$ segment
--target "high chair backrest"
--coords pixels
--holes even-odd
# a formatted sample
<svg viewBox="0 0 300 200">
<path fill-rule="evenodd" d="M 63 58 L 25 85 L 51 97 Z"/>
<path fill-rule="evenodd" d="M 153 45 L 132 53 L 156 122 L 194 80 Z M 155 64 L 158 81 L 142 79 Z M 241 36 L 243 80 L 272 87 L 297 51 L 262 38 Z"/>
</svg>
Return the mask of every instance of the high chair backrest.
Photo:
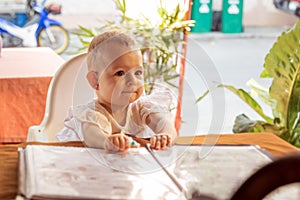
<svg viewBox="0 0 300 200">
<path fill-rule="evenodd" d="M 64 127 L 64 119 L 67 115 L 68 110 L 72 105 L 83 104 L 89 101 L 93 98 L 94 94 L 93 89 L 89 85 L 88 81 L 86 80 L 87 68 L 84 64 L 85 62 L 86 54 L 81 54 L 74 57 L 68 61 L 63 64 L 53 77 L 49 86 L 46 102 L 45 114 L 43 120 L 40 125 L 34 126 L 29 127 L 27 141 L 56 142 L 57 140 L 55 136 L 58 131 Z"/>
</svg>

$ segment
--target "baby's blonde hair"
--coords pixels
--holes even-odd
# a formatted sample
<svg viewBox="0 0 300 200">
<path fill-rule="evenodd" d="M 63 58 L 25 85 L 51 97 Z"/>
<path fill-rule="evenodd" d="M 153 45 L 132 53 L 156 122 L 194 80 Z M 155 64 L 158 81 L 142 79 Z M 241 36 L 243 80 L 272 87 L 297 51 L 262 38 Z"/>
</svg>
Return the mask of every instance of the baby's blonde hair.
<svg viewBox="0 0 300 200">
<path fill-rule="evenodd" d="M 87 59 L 88 71 L 97 71 L 101 70 L 101 71 L 117 58 L 123 54 L 133 50 L 137 50 L 137 44 L 135 40 L 127 34 L 122 31 L 117 29 L 114 29 L 103 32 L 98 35 L 94 37 L 89 46 L 88 51 Z"/>
</svg>

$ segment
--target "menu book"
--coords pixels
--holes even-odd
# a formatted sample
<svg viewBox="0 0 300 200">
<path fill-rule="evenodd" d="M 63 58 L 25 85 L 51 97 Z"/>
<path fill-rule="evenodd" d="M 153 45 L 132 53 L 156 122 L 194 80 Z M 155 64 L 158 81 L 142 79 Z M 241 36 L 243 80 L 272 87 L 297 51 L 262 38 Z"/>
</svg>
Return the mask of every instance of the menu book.
<svg viewBox="0 0 300 200">
<path fill-rule="evenodd" d="M 156 199 L 183 199 L 187 194 L 183 194 L 174 183 L 167 172 L 162 170 L 162 166 L 182 185 L 186 188 L 188 196 L 195 192 L 219 199 L 228 199 L 233 193 L 242 183 L 246 179 L 259 168 L 272 161 L 272 158 L 258 147 L 250 145 L 222 146 L 223 145 L 210 146 L 194 145 L 190 146 L 186 145 L 175 145 L 167 150 L 159 151 L 154 151 L 155 159 L 150 155 L 146 148 L 132 148 L 125 152 L 111 153 L 101 149 L 96 149 L 84 147 L 55 146 L 37 145 L 28 145 L 24 148 L 19 148 L 19 195 L 26 199 Z"/>
</svg>

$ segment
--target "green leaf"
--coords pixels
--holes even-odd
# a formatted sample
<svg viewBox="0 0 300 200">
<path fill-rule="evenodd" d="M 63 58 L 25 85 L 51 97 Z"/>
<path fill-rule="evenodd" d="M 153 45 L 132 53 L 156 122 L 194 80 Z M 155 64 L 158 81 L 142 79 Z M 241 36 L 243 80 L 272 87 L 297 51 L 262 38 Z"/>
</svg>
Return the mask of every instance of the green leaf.
<svg viewBox="0 0 300 200">
<path fill-rule="evenodd" d="M 92 32 L 94 31 L 87 29 L 89 28 L 82 27 L 84 26 L 79 26 L 80 30 L 84 31 L 87 35 L 87 36 L 94 37 L 95 35 L 96 34 Z"/>
<path fill-rule="evenodd" d="M 122 15 L 124 15 L 125 17 L 126 13 L 126 9 L 127 11 L 126 5 L 126 1 L 124 0 L 117 0 L 116 3 L 116 5 L 117 9 L 121 11 Z"/>
<path fill-rule="evenodd" d="M 270 123 L 272 123 L 272 118 L 271 118 L 264 114 L 264 113 L 261 107 L 257 102 L 257 101 L 252 98 L 245 90 L 241 89 L 237 89 L 233 86 L 221 84 L 219 84 L 218 87 L 223 87 L 228 89 L 235 94 L 240 98 L 246 103 L 255 111 L 265 120 Z"/>
<path fill-rule="evenodd" d="M 165 81 L 170 81 L 179 77 L 179 74 L 174 74 L 176 75 L 165 75 L 164 78 Z"/>
<path fill-rule="evenodd" d="M 198 103 L 199 102 L 209 94 L 209 90 L 208 90 L 206 91 L 205 91 L 203 95 L 202 95 L 198 98 L 196 99 L 196 103 Z"/>
<path fill-rule="evenodd" d="M 281 117 L 281 121 L 288 130 L 292 128 L 297 117 L 297 115 L 300 110 L 300 61 L 300 43 L 299 45 L 300 37 L 300 21 L 298 21 L 293 28 L 282 33 L 282 34 L 277 40 L 266 57 L 264 67 L 267 71 L 273 78 L 272 84 L 270 88 L 270 94 L 272 98 L 276 99 L 277 103 L 276 109 L 280 113 Z"/>
<path fill-rule="evenodd" d="M 277 112 L 276 107 L 277 103 L 276 100 L 271 97 L 268 90 L 257 83 L 254 79 L 251 79 L 247 82 L 247 86 L 251 89 L 251 93 L 250 93 L 252 97 L 257 97 L 259 98 L 265 103 L 271 107 L 273 115 L 276 118 L 280 118 L 280 113 Z"/>
<path fill-rule="evenodd" d="M 256 121 L 252 120 L 244 114 L 242 114 L 238 115 L 235 119 L 233 128 L 233 132 L 236 133 L 248 132 L 252 132 L 253 128 L 256 124 Z"/>
<path fill-rule="evenodd" d="M 272 77 L 266 69 L 265 69 L 261 72 L 260 77 L 261 78 L 272 78 Z"/>
<path fill-rule="evenodd" d="M 257 120 L 259 121 L 252 120 L 244 114 L 240 114 L 242 115 L 238 115 L 235 120 L 233 130 L 234 133 L 249 132 L 271 132 L 277 135 L 285 140 L 289 141 L 289 132 L 283 127 L 275 123 L 276 124 L 269 123 L 262 121 Z"/>
</svg>

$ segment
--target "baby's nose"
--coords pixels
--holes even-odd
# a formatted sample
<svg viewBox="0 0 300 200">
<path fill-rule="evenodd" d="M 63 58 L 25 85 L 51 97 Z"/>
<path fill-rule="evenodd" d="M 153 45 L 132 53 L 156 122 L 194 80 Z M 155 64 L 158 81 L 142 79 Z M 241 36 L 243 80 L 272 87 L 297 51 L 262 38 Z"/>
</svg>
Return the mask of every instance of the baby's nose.
<svg viewBox="0 0 300 200">
<path fill-rule="evenodd" d="M 130 85 L 131 84 L 135 84 L 136 82 L 137 81 L 135 76 L 134 73 L 128 72 L 127 72 L 125 76 L 126 81 L 127 82 L 125 83 Z"/>
</svg>

